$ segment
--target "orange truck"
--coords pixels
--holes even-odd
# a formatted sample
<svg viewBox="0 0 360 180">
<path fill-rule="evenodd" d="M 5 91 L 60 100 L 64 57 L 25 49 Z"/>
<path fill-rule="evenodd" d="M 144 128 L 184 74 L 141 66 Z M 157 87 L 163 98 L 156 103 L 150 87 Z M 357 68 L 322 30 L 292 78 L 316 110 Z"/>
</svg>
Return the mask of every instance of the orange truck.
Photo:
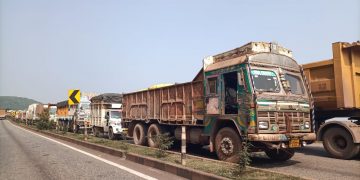
<svg viewBox="0 0 360 180">
<path fill-rule="evenodd" d="M 0 109 L 0 120 L 6 119 L 5 118 L 6 114 L 6 110 L 4 109 Z"/>
<path fill-rule="evenodd" d="M 352 43 L 337 42 L 332 44 L 333 55 L 332 59 L 315 62 L 303 65 L 303 69 L 313 96 L 315 125 L 317 132 L 317 139 L 323 142 L 324 147 L 334 158 L 350 159 L 360 153 L 360 41 Z"/>
</svg>

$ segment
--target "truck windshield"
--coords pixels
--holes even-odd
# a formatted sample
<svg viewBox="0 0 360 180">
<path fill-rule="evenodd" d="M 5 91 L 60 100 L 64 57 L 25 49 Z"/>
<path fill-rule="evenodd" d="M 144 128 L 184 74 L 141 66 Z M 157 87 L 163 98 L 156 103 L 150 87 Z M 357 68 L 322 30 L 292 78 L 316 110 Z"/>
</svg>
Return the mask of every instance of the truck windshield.
<svg viewBox="0 0 360 180">
<path fill-rule="evenodd" d="M 302 83 L 299 77 L 294 75 L 289 74 L 285 74 L 285 79 L 290 82 L 290 87 L 291 93 L 296 94 L 304 94 L 304 90 L 302 84 Z"/>
<path fill-rule="evenodd" d="M 82 109 L 90 109 L 90 108 L 89 104 L 81 104 Z"/>
<path fill-rule="evenodd" d="M 277 78 L 276 73 L 272 71 L 264 70 L 258 70 L 254 69 L 252 70 L 251 71 L 251 75 L 254 82 L 254 84 L 256 91 L 265 92 L 279 92 L 280 90 L 279 84 Z"/>
<path fill-rule="evenodd" d="M 121 117 L 121 113 L 118 111 L 112 111 L 110 112 L 111 114 L 110 113 L 111 118 L 118 119 L 122 118 Z"/>
</svg>

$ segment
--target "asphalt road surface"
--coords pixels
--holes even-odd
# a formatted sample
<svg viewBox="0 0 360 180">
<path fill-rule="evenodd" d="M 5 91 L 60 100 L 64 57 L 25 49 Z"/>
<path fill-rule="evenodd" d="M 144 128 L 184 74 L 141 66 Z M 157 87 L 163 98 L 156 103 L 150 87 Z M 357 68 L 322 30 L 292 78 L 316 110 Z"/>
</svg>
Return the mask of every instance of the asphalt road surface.
<svg viewBox="0 0 360 180">
<path fill-rule="evenodd" d="M 315 143 L 298 150 L 297 151 L 292 159 L 288 161 L 284 162 L 274 162 L 267 158 L 265 154 L 263 153 L 256 154 L 253 160 L 252 166 L 262 168 L 294 175 L 303 177 L 311 179 L 330 180 L 337 180 L 341 179 L 350 180 L 360 180 L 360 158 L 358 157 L 352 160 L 344 160 L 332 158 L 328 154 L 323 147 L 322 143 Z"/>
<path fill-rule="evenodd" d="M 323 147 L 322 143 L 315 143 L 297 150 L 297 151 L 292 159 L 288 161 L 284 162 L 275 162 L 268 158 L 263 152 L 257 153 L 252 153 L 252 161 L 251 166 L 269 170 L 293 175 L 298 176 L 309 179 L 330 180 L 337 180 L 341 179 L 352 180 L 360 180 L 360 157 L 350 160 L 344 160 L 332 158 L 330 156 Z M 209 152 L 208 148 L 204 147 L 205 148 L 188 147 L 187 152 L 193 155 L 200 156 L 213 159 L 216 159 L 216 154 Z M 181 148 L 175 148 L 177 151 Z"/>
<path fill-rule="evenodd" d="M 25 179 L 29 180 L 34 179 L 110 179 L 167 179 L 176 180 L 181 178 L 172 174 L 127 161 L 120 158 L 82 147 L 73 144 L 58 140 L 54 140 L 44 136 L 36 134 L 15 126 L 6 120 L 0 120 L 0 180 L 11 179 Z"/>
</svg>

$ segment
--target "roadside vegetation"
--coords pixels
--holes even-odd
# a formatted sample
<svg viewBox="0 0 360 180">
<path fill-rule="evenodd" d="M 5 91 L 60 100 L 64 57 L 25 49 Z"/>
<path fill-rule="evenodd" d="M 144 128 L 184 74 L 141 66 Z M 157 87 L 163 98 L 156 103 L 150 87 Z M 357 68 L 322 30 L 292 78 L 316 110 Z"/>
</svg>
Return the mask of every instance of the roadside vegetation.
<svg viewBox="0 0 360 180">
<path fill-rule="evenodd" d="M 249 152 L 247 151 L 251 148 L 248 143 L 244 143 L 243 146 L 244 151 L 240 153 L 239 161 L 237 164 L 225 162 L 188 155 L 186 161 L 186 167 L 232 179 L 283 179 L 298 180 L 302 178 L 266 171 L 259 169 L 250 167 L 249 165 L 251 161 Z M 153 148 L 135 145 L 133 144 L 131 140 L 111 140 L 104 138 L 90 136 L 87 138 L 87 142 L 93 143 L 113 148 L 118 149 L 126 153 L 131 153 L 145 156 L 158 159 L 170 163 L 181 165 L 181 154 L 167 150 L 173 145 L 174 141 L 167 133 L 153 137 L 155 142 L 158 144 L 157 148 Z M 56 134 L 78 140 L 83 141 L 85 137 L 84 134 L 79 134 L 57 130 L 53 128 L 39 130 L 34 124 L 27 127 L 40 131 L 43 131 Z M 26 126 L 23 122 L 14 120 L 17 123 L 22 126 Z"/>
<path fill-rule="evenodd" d="M 152 138 L 156 145 L 156 150 L 155 154 L 157 158 L 162 158 L 167 156 L 168 155 L 167 150 L 171 149 L 170 148 L 174 143 L 174 142 L 173 138 L 169 136 L 169 133 L 163 133 L 165 134 L 154 135 Z"/>
</svg>

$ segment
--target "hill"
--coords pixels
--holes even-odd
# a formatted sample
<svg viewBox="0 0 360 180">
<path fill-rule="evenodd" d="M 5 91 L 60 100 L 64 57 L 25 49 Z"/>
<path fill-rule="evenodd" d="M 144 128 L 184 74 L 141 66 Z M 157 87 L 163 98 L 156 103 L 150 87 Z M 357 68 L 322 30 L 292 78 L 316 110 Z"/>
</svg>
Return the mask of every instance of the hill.
<svg viewBox="0 0 360 180">
<path fill-rule="evenodd" d="M 30 104 L 37 103 L 41 103 L 32 99 L 20 97 L 12 96 L 0 96 L 0 109 L 4 109 L 19 110 L 23 110 L 27 109 Z"/>
</svg>

